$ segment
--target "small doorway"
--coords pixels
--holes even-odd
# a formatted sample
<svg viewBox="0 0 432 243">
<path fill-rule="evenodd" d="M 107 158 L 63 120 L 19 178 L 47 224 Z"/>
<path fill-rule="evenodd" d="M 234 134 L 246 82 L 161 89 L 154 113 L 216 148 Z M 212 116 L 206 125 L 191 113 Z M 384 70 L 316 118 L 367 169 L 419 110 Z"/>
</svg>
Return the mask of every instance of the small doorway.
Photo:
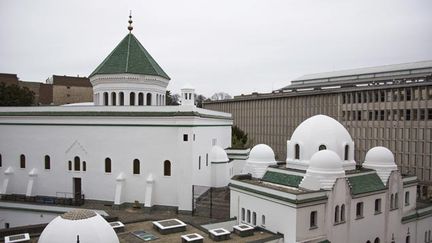
<svg viewBox="0 0 432 243">
<path fill-rule="evenodd" d="M 75 204 L 76 204 L 80 205 L 81 203 L 82 196 L 81 183 L 81 178 L 73 178 L 73 195 Z"/>
</svg>

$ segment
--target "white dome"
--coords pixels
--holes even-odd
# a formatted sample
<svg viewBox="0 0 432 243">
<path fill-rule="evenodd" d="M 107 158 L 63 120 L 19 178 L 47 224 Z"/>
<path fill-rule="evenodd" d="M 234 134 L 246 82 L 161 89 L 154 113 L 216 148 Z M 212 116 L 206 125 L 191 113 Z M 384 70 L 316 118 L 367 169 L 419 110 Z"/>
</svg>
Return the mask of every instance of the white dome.
<svg viewBox="0 0 432 243">
<path fill-rule="evenodd" d="M 389 149 L 385 147 L 378 146 L 371 149 L 366 153 L 365 160 L 362 166 L 371 169 L 376 170 L 378 175 L 384 184 L 386 185 L 389 177 L 392 171 L 397 171 L 397 166 L 395 162 L 393 153 Z"/>
<path fill-rule="evenodd" d="M 224 149 L 217 145 L 216 145 L 212 147 L 210 155 L 211 162 L 225 162 L 229 161 L 227 154 Z"/>
<path fill-rule="evenodd" d="M 339 157 L 336 153 L 330 150 L 322 150 L 315 153 L 310 160 L 310 164 L 307 170 L 304 178 L 300 184 L 300 187 L 311 190 L 325 189 L 327 190 L 331 190 L 337 178 L 345 177 L 345 172 L 343 167 L 343 163 Z"/>
<path fill-rule="evenodd" d="M 182 90 L 194 90 L 195 89 L 190 83 L 186 83 L 181 89 Z"/>
<path fill-rule="evenodd" d="M 368 164 L 387 165 L 395 165 L 395 161 L 393 153 L 387 148 L 385 147 L 379 146 L 371 149 L 366 153 L 365 160 L 364 164 Z"/>
<path fill-rule="evenodd" d="M 272 149 L 272 148 L 265 144 L 259 144 L 255 146 L 254 146 L 250 152 L 249 155 L 248 161 L 253 162 L 263 162 L 261 163 L 275 162 L 275 155 Z"/>
<path fill-rule="evenodd" d="M 343 162 L 344 170 L 350 170 L 355 169 L 354 152 L 354 143 L 350 135 L 343 125 L 336 120 L 328 116 L 322 115 L 316 115 L 305 120 L 296 128 L 287 144 L 287 167 L 297 169 L 305 170 L 308 168 L 311 157 L 317 152 L 322 149 L 330 150 L 335 152 Z M 296 156 L 296 146 L 298 146 L 298 156 Z"/>
<path fill-rule="evenodd" d="M 39 238 L 39 243 L 55 243 L 59 242 L 66 243 L 76 243 L 78 234 L 80 243 L 92 243 L 96 242 L 113 243 L 119 243 L 118 237 L 112 227 L 108 223 L 107 221 L 94 211 L 77 209 L 79 210 L 74 210 L 57 217 L 50 222 L 45 228 Z"/>
<path fill-rule="evenodd" d="M 267 145 L 263 144 L 259 144 L 255 146 L 254 146 L 250 152 L 249 157 L 246 161 L 246 163 L 243 169 L 242 173 L 249 173 L 255 178 L 262 178 L 266 170 L 269 165 L 274 165 L 276 164 L 275 157 L 273 150 Z"/>
<path fill-rule="evenodd" d="M 312 156 L 308 170 L 308 171 L 312 170 L 316 171 L 331 172 L 344 172 L 343 168 L 343 164 L 341 160 L 338 155 L 334 152 L 330 150 L 322 150 L 317 152 Z"/>
</svg>

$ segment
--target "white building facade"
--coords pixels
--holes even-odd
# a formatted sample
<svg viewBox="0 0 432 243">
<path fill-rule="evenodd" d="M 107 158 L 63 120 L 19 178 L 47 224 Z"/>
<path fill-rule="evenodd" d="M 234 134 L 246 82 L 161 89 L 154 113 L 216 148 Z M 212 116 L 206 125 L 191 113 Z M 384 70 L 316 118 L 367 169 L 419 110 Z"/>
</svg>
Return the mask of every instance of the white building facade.
<svg viewBox="0 0 432 243">
<path fill-rule="evenodd" d="M 182 106 L 165 106 L 165 98 L 166 88 L 170 79 L 134 36 L 130 32 L 90 76 L 94 93 L 94 106 L 32 107 L 0 107 L 0 192 L 3 196 L 18 195 L 28 198 L 39 196 L 83 198 L 110 202 L 116 206 L 137 201 L 148 208 L 158 205 L 174 207 L 181 211 L 192 211 L 192 185 L 214 186 L 211 178 L 217 178 L 219 186 L 226 186 L 229 181 L 229 173 L 222 171 L 217 175 L 210 160 L 212 150 L 215 145 L 224 148 L 230 147 L 232 118 L 230 114 L 197 108 L 193 103 L 194 90 L 191 86 L 182 90 Z"/>
<path fill-rule="evenodd" d="M 237 218 L 238 222 L 261 227 L 275 233 L 284 234 L 284 242 L 356 242 L 363 243 L 396 242 L 431 242 L 432 218 L 432 204 L 428 202 L 416 202 L 417 177 L 413 176 L 401 175 L 395 164 L 393 154 L 385 147 L 375 147 L 368 152 L 362 167 L 355 167 L 353 142 L 346 130 L 335 120 L 327 116 L 317 115 L 306 120 L 298 127 L 287 144 L 288 152 L 286 165 L 276 166 L 268 166 L 263 176 L 257 177 L 252 174 L 233 176 L 230 184 L 231 194 L 230 215 Z M 270 157 L 269 162 L 273 153 L 271 151 L 259 157 Z"/>
</svg>

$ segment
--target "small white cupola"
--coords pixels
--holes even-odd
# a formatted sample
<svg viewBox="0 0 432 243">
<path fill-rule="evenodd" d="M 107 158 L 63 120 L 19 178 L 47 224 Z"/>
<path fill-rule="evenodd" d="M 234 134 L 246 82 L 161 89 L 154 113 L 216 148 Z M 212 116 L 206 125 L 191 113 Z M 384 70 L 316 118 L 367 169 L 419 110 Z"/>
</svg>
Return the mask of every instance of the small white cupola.
<svg viewBox="0 0 432 243">
<path fill-rule="evenodd" d="M 379 146 L 371 149 L 366 153 L 365 160 L 362 167 L 375 170 L 382 181 L 385 186 L 392 171 L 398 170 L 395 162 L 393 153 L 386 147 Z"/>
<path fill-rule="evenodd" d="M 262 178 L 268 166 L 272 165 L 276 165 L 277 163 L 275 159 L 275 155 L 272 149 L 272 148 L 265 144 L 259 144 L 255 146 L 254 146 L 250 152 L 249 157 L 246 161 L 246 163 L 242 173 L 249 173 L 255 178 Z"/>
<path fill-rule="evenodd" d="M 302 181 L 299 186 L 302 188 L 309 190 L 318 190 L 322 189 L 326 190 L 330 190 L 332 189 L 337 178 L 345 177 L 345 173 L 342 161 L 336 152 L 329 150 L 321 150 L 312 155 L 310 160 L 310 164 Z"/>
<path fill-rule="evenodd" d="M 195 90 L 191 85 L 187 84 L 181 90 L 181 105 L 194 106 L 195 104 Z"/>
</svg>

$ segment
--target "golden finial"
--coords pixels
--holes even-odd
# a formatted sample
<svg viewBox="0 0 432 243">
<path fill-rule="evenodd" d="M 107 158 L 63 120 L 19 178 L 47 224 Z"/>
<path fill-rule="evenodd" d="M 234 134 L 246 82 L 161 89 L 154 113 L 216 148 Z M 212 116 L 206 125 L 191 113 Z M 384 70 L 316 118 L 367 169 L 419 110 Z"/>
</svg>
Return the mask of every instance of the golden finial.
<svg viewBox="0 0 432 243">
<path fill-rule="evenodd" d="M 132 22 L 133 24 L 132 17 L 132 11 L 130 11 L 129 19 L 128 24 L 129 22 L 128 30 L 131 32 L 133 29 Z"/>
</svg>

